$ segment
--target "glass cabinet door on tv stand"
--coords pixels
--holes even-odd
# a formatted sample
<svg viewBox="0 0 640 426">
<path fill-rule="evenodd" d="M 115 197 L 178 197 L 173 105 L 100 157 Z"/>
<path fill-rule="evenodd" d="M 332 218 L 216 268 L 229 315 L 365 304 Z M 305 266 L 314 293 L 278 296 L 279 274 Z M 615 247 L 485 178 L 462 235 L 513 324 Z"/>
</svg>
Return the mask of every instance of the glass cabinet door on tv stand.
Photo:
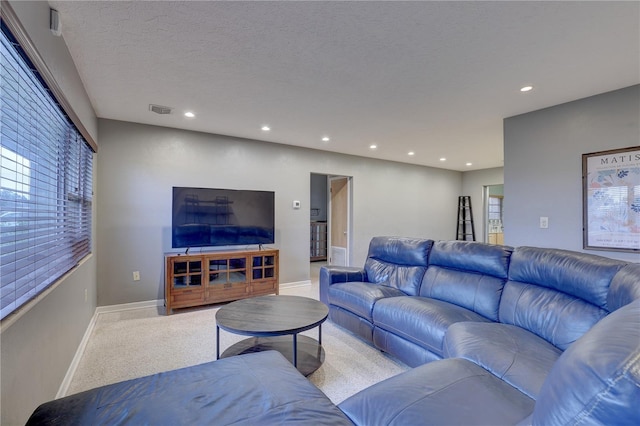
<svg viewBox="0 0 640 426">
<path fill-rule="evenodd" d="M 273 293 L 278 294 L 278 251 L 263 251 L 251 254 L 251 264 L 252 268 L 251 275 L 251 283 L 250 288 L 252 293 L 268 294 Z"/>
<path fill-rule="evenodd" d="M 202 274 L 202 258 L 199 256 L 180 256 L 182 257 L 168 259 L 167 264 L 167 268 L 171 273 L 170 278 L 167 283 L 167 287 L 170 287 L 170 305 L 176 308 L 190 306 L 201 303 L 204 299 L 204 294 Z"/>
<path fill-rule="evenodd" d="M 247 256 L 239 252 L 236 257 L 231 257 L 227 254 L 216 256 L 207 257 L 206 263 L 208 266 L 207 270 L 208 276 L 206 296 L 207 301 L 211 303 L 237 299 L 245 297 L 248 293 L 247 264 Z"/>
</svg>

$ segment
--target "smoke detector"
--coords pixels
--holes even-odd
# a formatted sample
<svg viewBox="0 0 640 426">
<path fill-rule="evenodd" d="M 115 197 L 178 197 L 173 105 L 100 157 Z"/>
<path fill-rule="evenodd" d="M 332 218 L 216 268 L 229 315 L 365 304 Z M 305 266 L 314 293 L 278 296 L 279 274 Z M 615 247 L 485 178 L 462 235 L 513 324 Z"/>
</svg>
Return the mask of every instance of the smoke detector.
<svg viewBox="0 0 640 426">
<path fill-rule="evenodd" d="M 172 108 L 165 106 L 150 104 L 149 105 L 149 110 L 153 112 L 158 114 L 163 115 L 171 114 L 172 110 Z"/>
</svg>

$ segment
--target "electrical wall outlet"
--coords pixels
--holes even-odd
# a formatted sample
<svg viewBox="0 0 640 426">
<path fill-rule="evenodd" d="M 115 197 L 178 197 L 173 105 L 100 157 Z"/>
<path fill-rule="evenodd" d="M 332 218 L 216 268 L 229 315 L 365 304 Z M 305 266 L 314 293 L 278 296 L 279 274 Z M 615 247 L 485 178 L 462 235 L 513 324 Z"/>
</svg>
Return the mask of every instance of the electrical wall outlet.
<svg viewBox="0 0 640 426">
<path fill-rule="evenodd" d="M 547 229 L 549 225 L 549 218 L 547 217 L 540 217 L 540 228 L 545 229 Z"/>
<path fill-rule="evenodd" d="M 133 280 L 135 281 L 139 281 L 140 279 L 140 272 L 138 271 L 134 271 L 133 274 Z"/>
</svg>

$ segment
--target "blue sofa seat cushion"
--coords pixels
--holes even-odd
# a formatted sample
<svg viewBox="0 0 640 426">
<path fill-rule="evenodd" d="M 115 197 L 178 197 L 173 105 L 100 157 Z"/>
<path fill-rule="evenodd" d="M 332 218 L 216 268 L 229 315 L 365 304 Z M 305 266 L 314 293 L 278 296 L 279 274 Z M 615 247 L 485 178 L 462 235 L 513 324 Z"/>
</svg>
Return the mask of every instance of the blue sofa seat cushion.
<svg viewBox="0 0 640 426">
<path fill-rule="evenodd" d="M 406 296 L 403 292 L 395 288 L 372 283 L 362 282 L 350 282 L 346 283 L 335 284 L 330 287 L 328 293 L 329 304 L 340 307 L 372 322 L 372 312 L 374 304 L 379 300 L 384 298 L 398 296 Z"/>
<path fill-rule="evenodd" d="M 457 322 L 472 321 L 489 322 L 489 320 L 474 312 L 456 305 L 438 300 L 415 296 L 406 296 L 378 300 L 373 312 L 373 320 L 374 326 L 395 334 L 432 352 L 442 358 L 443 353 L 443 342 L 446 331 L 450 325 Z"/>
<path fill-rule="evenodd" d="M 468 359 L 481 366 L 527 395 L 533 399 L 537 399 L 540 389 L 553 365 L 563 352 L 545 340 L 526 330 L 512 325 L 493 323 L 461 322 L 451 325 L 445 336 L 444 355 L 451 358 L 455 357 Z"/>
<path fill-rule="evenodd" d="M 532 418 L 534 425 L 565 424 L 603 424 L 607 425 L 640 424 L 640 299 L 612 313 L 602 320 L 564 352 L 553 367 L 542 387 Z"/>
<path fill-rule="evenodd" d="M 425 364 L 376 384 L 352 396 L 338 405 L 355 425 L 471 425 L 498 425 L 515 424 L 526 417 L 533 411 L 534 401 L 481 367 L 467 360 L 461 359 L 444 359 Z"/>
</svg>

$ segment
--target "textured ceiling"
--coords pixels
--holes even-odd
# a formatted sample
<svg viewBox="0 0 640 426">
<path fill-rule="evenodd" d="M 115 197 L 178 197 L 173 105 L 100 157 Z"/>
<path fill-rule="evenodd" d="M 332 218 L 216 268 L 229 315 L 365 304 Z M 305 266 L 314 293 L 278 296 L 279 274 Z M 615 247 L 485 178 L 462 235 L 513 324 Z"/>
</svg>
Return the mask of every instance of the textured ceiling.
<svg viewBox="0 0 640 426">
<path fill-rule="evenodd" d="M 62 32 L 98 117 L 215 133 L 456 170 L 472 170 L 503 166 L 502 119 L 511 116 L 640 83 L 640 2 L 299 2 L 49 1 L 60 12 Z M 150 103 L 173 107 L 173 114 L 160 116 L 147 110 Z M 530 83 L 535 90 L 521 94 L 519 88 Z M 196 118 L 183 117 L 184 111 L 195 111 Z M 260 129 L 266 123 L 273 129 L 267 133 Z"/>
</svg>

